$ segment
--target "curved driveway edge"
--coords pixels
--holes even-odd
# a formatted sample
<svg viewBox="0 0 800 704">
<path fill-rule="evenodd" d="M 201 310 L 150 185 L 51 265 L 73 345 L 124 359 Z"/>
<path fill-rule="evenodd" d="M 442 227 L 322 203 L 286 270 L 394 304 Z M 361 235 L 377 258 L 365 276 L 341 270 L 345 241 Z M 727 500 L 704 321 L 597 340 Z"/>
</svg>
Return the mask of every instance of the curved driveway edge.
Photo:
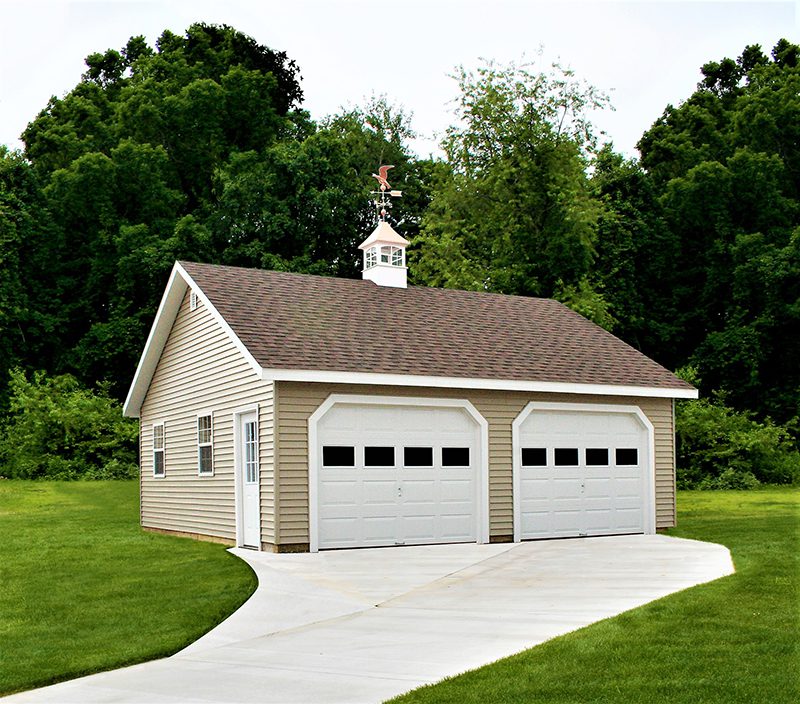
<svg viewBox="0 0 800 704">
<path fill-rule="evenodd" d="M 487 545 L 463 544 L 333 551 L 314 554 L 274 554 L 235 549 L 231 551 L 249 563 L 258 574 L 259 586 L 251 598 L 231 617 L 183 651 L 169 658 L 78 679 L 5 698 L 8 704 L 28 702 L 92 703 L 97 702 L 296 702 L 309 703 L 379 702 L 408 690 L 477 667 L 677 591 L 733 573 L 731 555 L 725 546 L 658 535 L 634 535 Z"/>
</svg>

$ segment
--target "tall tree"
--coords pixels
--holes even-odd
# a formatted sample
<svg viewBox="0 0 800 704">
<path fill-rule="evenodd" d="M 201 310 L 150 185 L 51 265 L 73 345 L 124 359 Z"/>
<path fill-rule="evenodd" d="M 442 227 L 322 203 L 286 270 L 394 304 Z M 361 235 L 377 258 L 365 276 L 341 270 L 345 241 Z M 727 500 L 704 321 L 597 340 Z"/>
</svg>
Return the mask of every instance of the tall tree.
<svg viewBox="0 0 800 704">
<path fill-rule="evenodd" d="M 430 208 L 423 218 L 420 236 L 414 242 L 414 278 L 429 284 L 528 295 L 551 295 L 570 291 L 575 298 L 595 295 L 586 280 L 592 260 L 597 220 L 602 208 L 590 192 L 586 170 L 596 145 L 588 114 L 606 103 L 606 98 L 591 87 L 577 82 L 570 72 L 555 66 L 550 73 L 536 73 L 523 66 L 500 67 L 489 63 L 472 72 L 461 69 L 457 77 L 460 91 L 456 112 L 457 124 L 449 128 L 443 146 L 448 162 L 435 170 Z"/>
<path fill-rule="evenodd" d="M 798 288 L 797 231 L 800 224 L 800 48 L 781 39 L 768 58 L 758 46 L 747 46 L 739 58 L 706 63 L 701 70 L 704 76 L 695 93 L 679 107 L 670 106 L 640 141 L 641 162 L 658 196 L 660 209 L 674 244 L 672 273 L 665 272 L 672 299 L 672 335 L 655 344 L 670 345 L 677 363 L 693 362 L 698 368 L 704 391 L 721 390 L 734 406 L 786 421 L 798 415 L 800 340 L 794 330 L 800 329 L 800 300 Z"/>
</svg>

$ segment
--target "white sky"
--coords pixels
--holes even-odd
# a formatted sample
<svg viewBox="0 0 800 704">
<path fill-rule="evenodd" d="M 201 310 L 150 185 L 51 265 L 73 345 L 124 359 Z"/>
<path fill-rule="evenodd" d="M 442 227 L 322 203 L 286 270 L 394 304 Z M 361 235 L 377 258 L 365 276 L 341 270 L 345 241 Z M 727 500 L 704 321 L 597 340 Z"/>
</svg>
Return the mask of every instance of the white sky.
<svg viewBox="0 0 800 704">
<path fill-rule="evenodd" d="M 678 0 L 612 2 L 513 0 L 191 0 L 0 0 L 0 143 L 17 149 L 19 134 L 53 94 L 61 96 L 78 82 L 88 53 L 123 47 L 130 36 L 143 34 L 151 45 L 165 28 L 181 34 L 193 21 L 229 24 L 272 49 L 285 51 L 300 67 L 306 107 L 315 118 L 338 111 L 339 107 L 360 104 L 371 94 L 382 94 L 414 114 L 413 126 L 421 135 L 414 147 L 423 157 L 435 151 L 439 135 L 451 121 L 450 103 L 456 94 L 456 82 L 447 76 L 459 64 L 474 68 L 481 57 L 502 61 L 536 59 L 540 45 L 544 50 L 543 66 L 557 60 L 574 69 L 577 75 L 609 93 L 616 111 L 597 115 L 594 122 L 612 138 L 617 150 L 634 156 L 636 141 L 669 104 L 687 98 L 701 77 L 698 67 L 710 60 L 738 56 L 746 44 L 759 43 L 767 53 L 781 37 L 800 42 L 800 1 L 731 1 L 697 2 Z"/>
</svg>

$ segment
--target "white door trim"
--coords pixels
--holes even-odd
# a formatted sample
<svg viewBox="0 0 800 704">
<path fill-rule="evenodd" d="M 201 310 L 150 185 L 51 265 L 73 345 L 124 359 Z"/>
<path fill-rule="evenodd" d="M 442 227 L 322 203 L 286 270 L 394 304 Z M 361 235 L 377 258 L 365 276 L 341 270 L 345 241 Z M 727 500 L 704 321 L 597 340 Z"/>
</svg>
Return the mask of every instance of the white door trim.
<svg viewBox="0 0 800 704">
<path fill-rule="evenodd" d="M 317 426 L 319 422 L 331 408 L 337 404 L 384 405 L 435 407 L 444 408 L 460 408 L 466 411 L 478 425 L 480 430 L 478 493 L 477 499 L 478 543 L 489 543 L 489 523 L 488 422 L 467 399 L 428 398 L 419 397 L 331 394 L 308 419 L 309 496 L 309 548 L 311 552 L 319 552 L 319 515 L 318 502 L 319 460 L 317 448 Z"/>
<path fill-rule="evenodd" d="M 514 542 L 521 542 L 521 509 L 520 505 L 521 483 L 521 456 L 520 427 L 534 411 L 573 411 L 597 413 L 616 413 L 634 415 L 648 432 L 648 453 L 644 492 L 646 504 L 643 508 L 644 533 L 651 534 L 656 533 L 655 520 L 655 463 L 654 426 L 639 406 L 630 405 L 573 403 L 555 402 L 529 402 L 512 422 L 513 516 Z"/>
<path fill-rule="evenodd" d="M 261 478 L 261 452 L 259 406 L 255 404 L 250 406 L 238 408 L 233 411 L 234 465 L 234 486 L 236 533 L 236 544 L 239 548 L 244 545 L 243 499 L 242 467 L 243 461 L 241 449 L 241 416 L 254 413 L 256 418 L 256 436 L 259 440 L 258 445 L 258 471 L 259 475 L 258 488 L 259 499 L 258 503 L 259 515 L 259 526 L 261 530 L 262 522 L 260 498 Z M 256 549 L 261 550 L 261 539 Z"/>
</svg>

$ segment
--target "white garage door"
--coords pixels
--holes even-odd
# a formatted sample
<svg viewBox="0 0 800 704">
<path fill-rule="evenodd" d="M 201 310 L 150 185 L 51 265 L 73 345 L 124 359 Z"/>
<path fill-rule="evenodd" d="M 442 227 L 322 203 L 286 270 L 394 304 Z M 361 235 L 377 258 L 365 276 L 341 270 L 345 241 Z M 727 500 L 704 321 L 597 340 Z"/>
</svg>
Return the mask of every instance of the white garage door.
<svg viewBox="0 0 800 704">
<path fill-rule="evenodd" d="M 476 541 L 478 537 L 478 475 L 480 430 L 475 420 L 462 408 L 453 408 L 335 404 L 316 423 L 317 461 L 317 548 L 332 548 L 421 544 Z"/>
<path fill-rule="evenodd" d="M 540 404 L 516 428 L 518 441 L 514 450 L 520 454 L 515 459 L 518 520 L 518 534 L 521 539 L 606 535 L 645 532 L 648 524 L 650 493 L 649 466 L 650 431 L 640 412 L 602 412 L 587 410 L 559 410 Z"/>
</svg>

